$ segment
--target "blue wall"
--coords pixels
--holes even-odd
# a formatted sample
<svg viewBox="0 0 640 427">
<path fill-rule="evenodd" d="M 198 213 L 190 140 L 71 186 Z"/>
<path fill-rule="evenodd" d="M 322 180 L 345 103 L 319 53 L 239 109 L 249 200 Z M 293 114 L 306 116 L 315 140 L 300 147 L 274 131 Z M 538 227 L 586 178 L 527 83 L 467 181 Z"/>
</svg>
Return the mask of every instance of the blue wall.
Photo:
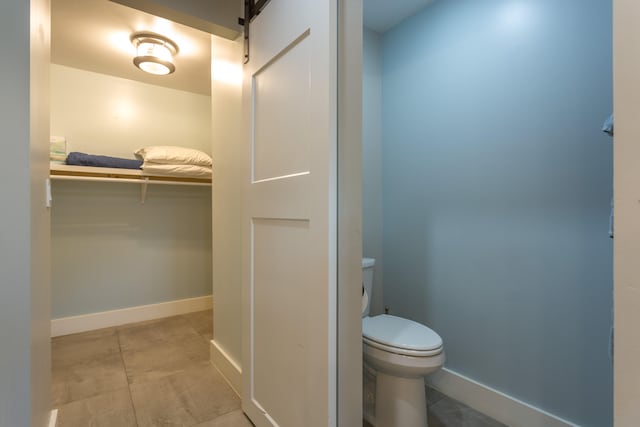
<svg viewBox="0 0 640 427">
<path fill-rule="evenodd" d="M 611 0 L 440 0 L 385 34 L 382 41 L 383 131 L 383 206 L 384 303 L 396 314 L 429 324 L 443 337 L 450 369 L 581 425 L 602 427 L 612 425 L 612 375 L 608 349 L 612 300 L 612 243 L 607 234 L 612 182 L 612 142 L 599 128 L 612 108 L 612 9 Z"/>
<path fill-rule="evenodd" d="M 373 258 L 377 261 L 374 267 L 374 280 L 370 306 L 371 315 L 381 314 L 383 310 L 382 231 L 383 206 L 382 201 L 382 128 L 381 117 L 382 93 L 380 43 L 381 39 L 380 35 L 372 30 L 365 28 L 363 32 L 363 70 L 362 129 L 362 210 L 363 214 L 362 223 L 362 238 L 363 256 Z"/>
</svg>

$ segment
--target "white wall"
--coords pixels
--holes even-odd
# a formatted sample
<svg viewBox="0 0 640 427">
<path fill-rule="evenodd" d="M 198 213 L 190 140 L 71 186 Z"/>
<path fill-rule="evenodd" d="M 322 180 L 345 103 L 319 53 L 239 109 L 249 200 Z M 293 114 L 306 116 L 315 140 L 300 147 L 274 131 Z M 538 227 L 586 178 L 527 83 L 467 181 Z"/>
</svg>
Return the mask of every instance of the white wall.
<svg viewBox="0 0 640 427">
<path fill-rule="evenodd" d="M 49 2 L 45 0 L 8 0 L 0 3 L 0 57 L 7 59 L 0 64 L 0 91 L 3 95 L 0 99 L 0 124 L 5 140 L 2 146 L 5 163 L 0 170 L 0 193 L 3 198 L 0 228 L 0 374 L 0 427 L 28 426 L 41 427 L 47 425 L 50 406 L 49 399 L 50 363 L 49 330 L 49 215 L 44 203 L 44 185 L 48 172 L 47 153 L 48 115 L 48 68 L 50 35 L 49 18 Z"/>
<path fill-rule="evenodd" d="M 242 38 L 232 42 L 212 35 L 212 100 L 213 155 L 216 160 L 213 181 L 213 286 L 215 298 L 214 303 L 214 341 L 240 367 L 241 360 L 241 218 L 243 183 L 243 162 L 241 85 L 242 75 Z"/>
<path fill-rule="evenodd" d="M 243 15 L 243 2 L 236 0 L 218 0 L 214 1 L 206 0 L 111 0 L 118 3 L 176 22 L 219 36 L 232 40 L 236 38 L 241 30 L 236 18 Z"/>
<path fill-rule="evenodd" d="M 51 245 L 50 210 L 45 206 L 46 195 L 44 183 L 49 173 L 48 161 L 49 147 L 47 139 L 49 127 L 49 72 L 47 65 L 50 59 L 50 0 L 31 0 L 30 25 L 31 38 L 29 95 L 30 101 L 30 208 L 30 276 L 31 286 L 29 295 L 31 304 L 31 323 L 30 334 L 31 348 L 30 367 L 31 426 L 47 426 L 50 413 L 50 318 L 51 262 L 50 249 Z"/>
<path fill-rule="evenodd" d="M 68 150 L 122 157 L 133 158 L 133 151 L 140 147 L 150 145 L 174 145 L 195 148 L 207 153 L 211 153 L 211 130 L 210 126 L 211 100 L 208 96 L 151 85 L 130 80 L 63 66 L 51 64 L 51 134 L 67 137 Z"/>
<path fill-rule="evenodd" d="M 382 95 L 380 41 L 380 35 L 374 31 L 364 28 L 363 37 L 363 59 L 362 68 L 363 72 L 362 123 L 362 217 L 363 256 L 375 258 L 373 297 L 371 305 L 372 315 L 383 313 L 382 224 L 383 207 L 382 202 L 382 122 L 381 107 Z"/>
<path fill-rule="evenodd" d="M 52 309 L 54 318 L 104 311 L 207 295 L 211 294 L 211 191 L 209 187 L 149 186 L 145 204 L 140 204 L 140 186 L 135 184 L 70 182 L 55 181 L 53 185 L 52 229 Z M 51 133 L 66 136 L 69 150 L 133 158 L 133 150 L 146 145 L 177 145 L 191 147 L 210 153 L 211 105 L 210 97 L 146 84 L 124 79 L 56 65 L 51 65 Z"/>
<path fill-rule="evenodd" d="M 637 49 L 640 44 L 640 4 L 634 0 L 614 0 L 614 101 L 615 123 L 614 154 L 615 229 L 614 250 L 614 317 L 615 337 L 614 374 L 614 426 L 619 427 L 632 427 L 640 425 L 640 368 L 638 364 L 640 357 L 640 341 L 638 337 L 638 326 L 640 322 L 640 262 L 640 208 L 638 193 L 640 178 L 639 160 L 640 156 L 640 125 L 638 121 L 640 92 L 640 56 Z"/>
</svg>

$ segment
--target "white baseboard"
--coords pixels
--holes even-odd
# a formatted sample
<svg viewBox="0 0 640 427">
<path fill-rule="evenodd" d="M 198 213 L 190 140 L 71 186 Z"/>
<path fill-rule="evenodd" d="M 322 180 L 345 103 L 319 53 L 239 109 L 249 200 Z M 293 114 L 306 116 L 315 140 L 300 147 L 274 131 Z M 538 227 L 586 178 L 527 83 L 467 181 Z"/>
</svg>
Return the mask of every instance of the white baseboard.
<svg viewBox="0 0 640 427">
<path fill-rule="evenodd" d="M 55 319 L 51 320 L 51 336 L 53 337 L 65 335 L 121 325 L 129 323 L 137 322 L 178 315 L 199 311 L 211 309 L 213 304 L 213 297 L 209 294 L 208 296 L 198 297 L 140 306 L 108 311 Z"/>
<path fill-rule="evenodd" d="M 448 369 L 444 368 L 439 371 L 428 376 L 426 381 L 433 387 L 446 395 L 471 407 L 510 427 L 578 427 L 577 425 L 547 412 L 541 409 L 507 395 Z"/>
<path fill-rule="evenodd" d="M 240 366 L 213 340 L 211 340 L 210 349 L 210 357 L 212 363 L 238 395 L 241 396 L 242 392 L 242 371 Z"/>
<path fill-rule="evenodd" d="M 56 427 L 57 419 L 58 409 L 51 410 L 49 422 L 49 427 Z"/>
</svg>

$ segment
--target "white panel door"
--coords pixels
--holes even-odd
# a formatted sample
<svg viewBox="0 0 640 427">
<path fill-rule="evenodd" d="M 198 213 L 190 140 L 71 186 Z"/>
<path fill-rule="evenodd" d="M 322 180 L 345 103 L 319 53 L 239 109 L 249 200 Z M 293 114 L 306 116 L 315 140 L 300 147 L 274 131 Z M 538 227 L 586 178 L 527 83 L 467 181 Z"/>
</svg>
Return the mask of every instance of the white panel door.
<svg viewBox="0 0 640 427">
<path fill-rule="evenodd" d="M 243 409 L 257 426 L 305 427 L 334 426 L 336 422 L 336 347 L 337 337 L 336 314 L 336 226 L 337 198 L 336 190 L 337 112 L 336 79 L 336 0 L 272 0 L 251 24 L 250 60 L 244 67 L 243 104 L 245 123 L 246 164 L 243 219 Z"/>
</svg>

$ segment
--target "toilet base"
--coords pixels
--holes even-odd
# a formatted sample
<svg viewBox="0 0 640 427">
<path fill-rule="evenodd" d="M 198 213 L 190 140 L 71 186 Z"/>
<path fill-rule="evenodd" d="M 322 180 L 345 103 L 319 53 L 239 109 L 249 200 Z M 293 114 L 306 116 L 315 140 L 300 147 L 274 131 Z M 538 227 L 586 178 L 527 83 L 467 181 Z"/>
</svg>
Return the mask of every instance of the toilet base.
<svg viewBox="0 0 640 427">
<path fill-rule="evenodd" d="M 375 413 L 376 427 L 428 427 L 427 414 L 427 410 L 424 377 L 414 378 L 407 378 L 388 375 L 378 371 L 376 377 L 376 384 Z"/>
</svg>

